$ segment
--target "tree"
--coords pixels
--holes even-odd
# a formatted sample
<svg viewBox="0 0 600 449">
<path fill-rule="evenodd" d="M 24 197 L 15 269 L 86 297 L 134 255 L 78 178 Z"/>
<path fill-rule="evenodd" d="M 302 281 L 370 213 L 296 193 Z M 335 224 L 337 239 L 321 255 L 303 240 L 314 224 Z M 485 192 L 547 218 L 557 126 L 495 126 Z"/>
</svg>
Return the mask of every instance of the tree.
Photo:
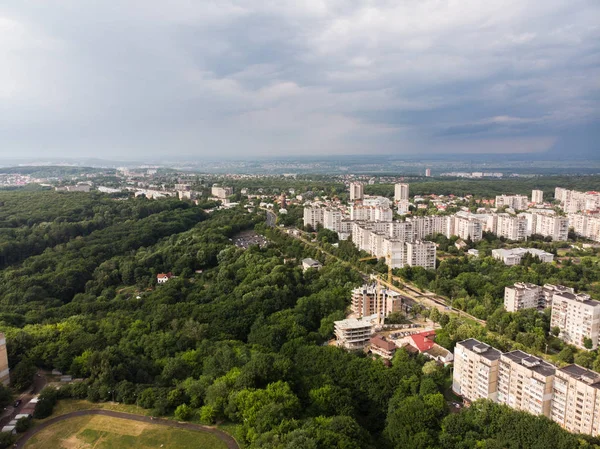
<svg viewBox="0 0 600 449">
<path fill-rule="evenodd" d="M 12 402 L 12 396 L 13 398 L 12 392 L 9 388 L 4 385 L 0 383 L 0 407 L 4 407 Z"/>
<path fill-rule="evenodd" d="M 591 338 L 585 337 L 584 336 L 583 343 L 584 347 L 589 350 L 591 350 L 593 347 L 593 342 Z"/>
<path fill-rule="evenodd" d="M 186 404 L 180 404 L 175 410 L 174 414 L 177 419 L 183 421 L 187 421 L 191 419 L 193 415 L 193 409 L 189 406 Z"/>
<path fill-rule="evenodd" d="M 28 418 L 21 418 L 16 422 L 16 426 L 15 428 L 18 433 L 23 433 L 27 431 L 31 426 L 31 420 Z"/>
<path fill-rule="evenodd" d="M 37 369 L 33 362 L 28 358 L 23 358 L 15 367 L 11 372 L 11 384 L 16 390 L 21 391 L 25 389 L 30 386 L 37 371 Z"/>
<path fill-rule="evenodd" d="M 58 398 L 58 392 L 55 388 L 49 387 L 45 387 L 42 391 L 39 396 L 37 404 L 36 404 L 33 416 L 37 419 L 42 419 L 47 417 L 51 415 Z"/>
</svg>

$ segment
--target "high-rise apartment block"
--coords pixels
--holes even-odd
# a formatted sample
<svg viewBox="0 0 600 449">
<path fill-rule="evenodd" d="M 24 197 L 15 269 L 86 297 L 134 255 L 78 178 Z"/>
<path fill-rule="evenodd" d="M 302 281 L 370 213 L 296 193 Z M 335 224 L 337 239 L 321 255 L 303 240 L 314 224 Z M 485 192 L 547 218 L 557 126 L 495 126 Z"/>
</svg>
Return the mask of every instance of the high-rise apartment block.
<svg viewBox="0 0 600 449">
<path fill-rule="evenodd" d="M 560 330 L 559 338 L 567 343 L 572 344 L 580 348 L 585 348 L 585 343 L 588 339 L 591 343 L 591 349 L 597 349 L 600 329 L 600 302 L 595 300 L 590 299 L 589 295 L 580 293 L 576 294 L 567 292 L 559 293 L 553 295 L 552 304 L 551 327 L 558 327 Z"/>
<path fill-rule="evenodd" d="M 482 220 L 470 214 L 458 213 L 450 218 L 449 228 L 446 234 L 449 238 L 450 235 L 455 235 L 464 240 L 468 240 L 469 239 L 474 242 L 482 240 L 483 236 L 483 230 L 484 226 Z"/>
<path fill-rule="evenodd" d="M 432 169 L 428 168 L 425 171 L 425 176 L 427 177 L 431 177 L 431 170 Z"/>
<path fill-rule="evenodd" d="M 412 267 L 417 266 L 429 269 L 436 269 L 436 246 L 434 242 L 427 241 L 406 242 L 406 264 Z"/>
<path fill-rule="evenodd" d="M 364 196 L 364 187 L 363 183 L 359 182 L 351 182 L 349 186 L 350 195 L 350 199 L 351 201 L 362 200 Z"/>
<path fill-rule="evenodd" d="M 395 190 L 394 199 L 396 202 L 401 201 L 408 201 L 409 199 L 409 184 L 405 183 L 399 183 L 395 184 Z"/>
<path fill-rule="evenodd" d="M 532 190 L 532 203 L 537 204 L 542 204 L 543 202 L 543 191 L 541 190 Z"/>
<path fill-rule="evenodd" d="M 213 185 L 211 189 L 211 194 L 212 196 L 222 200 L 226 199 L 233 194 L 233 188 L 231 187 L 222 187 L 217 185 Z"/>
<path fill-rule="evenodd" d="M 526 240 L 527 236 L 527 219 L 523 216 L 517 216 L 505 213 L 497 214 L 496 235 L 503 237 L 510 240 Z"/>
<path fill-rule="evenodd" d="M 323 227 L 338 233 L 341 232 L 342 213 L 339 209 L 327 208 L 323 210 Z"/>
<path fill-rule="evenodd" d="M 592 215 L 581 213 L 571 213 L 569 216 L 569 223 L 571 227 L 573 227 L 575 233 L 579 236 L 587 238 L 595 241 L 600 242 L 600 215 Z"/>
<path fill-rule="evenodd" d="M 318 224 L 323 224 L 324 216 L 324 208 L 318 207 L 304 207 L 303 212 L 303 220 L 304 226 L 310 226 L 315 230 Z"/>
<path fill-rule="evenodd" d="M 507 206 L 513 209 L 518 210 L 523 210 L 527 208 L 529 201 L 527 196 L 519 195 L 501 195 L 497 196 L 496 195 L 495 206 L 500 207 Z"/>
<path fill-rule="evenodd" d="M 553 386 L 553 392 L 550 418 L 568 431 L 596 436 L 600 436 L 600 375 L 594 372 L 577 365 L 569 365 L 556 371 Z"/>
<path fill-rule="evenodd" d="M 460 342 L 455 346 L 453 380 L 452 387 L 453 391 L 459 395 L 470 401 L 474 401 L 478 399 L 489 399 L 494 401 L 497 399 L 498 387 L 498 371 L 501 352 L 494 348 L 475 339 L 469 339 Z"/>
<path fill-rule="evenodd" d="M 554 366 L 538 358 L 518 350 L 501 354 L 498 373 L 498 388 L 497 401 L 514 409 L 528 412 L 532 414 L 550 417 L 554 376 L 556 370 Z"/>
<path fill-rule="evenodd" d="M 555 199 L 559 201 L 562 208 L 566 213 L 575 213 L 581 211 L 596 211 L 600 209 L 600 192 L 581 192 L 557 187 L 555 190 Z"/>
<path fill-rule="evenodd" d="M 574 293 L 574 289 L 560 285 L 546 284 L 542 287 L 534 284 L 518 282 L 511 286 L 505 287 L 504 304 L 505 309 L 510 312 L 515 312 L 519 310 L 530 308 L 536 308 L 540 310 L 551 307 L 554 294 L 570 293 Z"/>
<path fill-rule="evenodd" d="M 402 303 L 400 294 L 377 285 L 366 285 L 356 288 L 352 291 L 351 306 L 352 313 L 359 317 L 366 317 L 374 314 L 378 314 L 384 318 L 392 312 L 400 311 Z"/>
<path fill-rule="evenodd" d="M 10 384 L 10 379 L 8 359 L 6 344 L 6 339 L 4 334 L 0 332 L 0 382 L 6 386 Z"/>
</svg>

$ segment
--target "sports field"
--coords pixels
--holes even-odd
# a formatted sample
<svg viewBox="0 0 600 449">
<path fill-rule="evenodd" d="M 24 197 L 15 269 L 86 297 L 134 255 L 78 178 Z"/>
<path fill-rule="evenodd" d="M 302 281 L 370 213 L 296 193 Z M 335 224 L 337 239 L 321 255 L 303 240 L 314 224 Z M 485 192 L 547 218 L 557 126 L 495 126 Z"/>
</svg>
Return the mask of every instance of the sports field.
<svg viewBox="0 0 600 449">
<path fill-rule="evenodd" d="M 105 416 L 95 416 L 76 417 L 51 425 L 33 436 L 26 444 L 25 449 L 132 449 L 170 448 L 185 449 L 227 449 L 226 444 L 214 435 L 208 433 L 193 431 Z"/>
</svg>

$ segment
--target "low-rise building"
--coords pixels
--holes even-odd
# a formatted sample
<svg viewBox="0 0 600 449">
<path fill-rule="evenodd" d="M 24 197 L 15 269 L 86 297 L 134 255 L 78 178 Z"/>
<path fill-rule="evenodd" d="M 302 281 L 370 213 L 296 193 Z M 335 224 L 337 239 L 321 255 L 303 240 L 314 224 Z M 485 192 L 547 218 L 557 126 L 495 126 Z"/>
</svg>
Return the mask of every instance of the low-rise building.
<svg viewBox="0 0 600 449">
<path fill-rule="evenodd" d="M 323 265 L 318 261 L 314 259 L 310 258 L 306 258 L 302 260 L 302 263 L 303 271 L 306 271 L 310 269 L 314 269 L 318 270 L 322 268 Z"/>
<path fill-rule="evenodd" d="M 392 359 L 397 348 L 394 342 L 388 340 L 380 336 L 376 336 L 370 339 L 370 349 L 371 353 L 376 354 L 383 358 L 388 360 Z"/>
<path fill-rule="evenodd" d="M 512 249 L 496 249 L 492 250 L 492 255 L 495 259 L 502 260 L 507 265 L 517 265 L 521 263 L 521 261 L 525 254 L 530 254 L 539 258 L 541 262 L 548 263 L 552 262 L 554 259 L 554 255 L 545 251 L 533 248 L 516 248 Z"/>
<path fill-rule="evenodd" d="M 161 273 L 157 274 L 157 283 L 159 284 L 163 284 L 169 281 L 173 276 L 171 272 L 167 272 L 169 273 Z"/>
</svg>

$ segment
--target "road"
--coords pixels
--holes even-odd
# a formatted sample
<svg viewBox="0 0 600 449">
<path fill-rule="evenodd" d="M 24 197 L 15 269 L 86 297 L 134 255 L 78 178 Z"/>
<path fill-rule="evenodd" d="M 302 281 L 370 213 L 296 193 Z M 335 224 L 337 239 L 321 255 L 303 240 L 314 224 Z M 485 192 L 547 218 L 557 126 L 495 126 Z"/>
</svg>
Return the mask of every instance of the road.
<svg viewBox="0 0 600 449">
<path fill-rule="evenodd" d="M 484 326 L 487 325 L 485 321 L 477 318 L 463 311 L 450 307 L 447 303 L 445 299 L 432 292 L 426 291 L 421 292 L 417 287 L 394 275 L 393 280 L 397 281 L 404 287 L 398 287 L 389 283 L 379 274 L 379 280 L 389 288 L 401 294 L 406 296 L 416 302 L 420 303 L 429 308 L 437 308 L 440 312 L 445 313 L 451 312 L 471 319 Z M 365 280 L 372 279 L 372 276 L 362 271 L 356 266 L 332 254 L 321 247 L 320 245 L 305 238 L 301 235 L 297 235 L 289 231 L 288 235 L 298 239 L 306 244 L 316 248 L 329 257 L 333 258 L 359 272 Z"/>
<path fill-rule="evenodd" d="M 107 416 L 112 417 L 158 425 L 168 426 L 187 430 L 207 432 L 213 434 L 226 444 L 228 449 L 239 449 L 239 445 L 231 436 L 220 430 L 213 427 L 196 424 L 172 421 L 167 419 L 153 418 L 147 416 L 135 415 L 127 413 L 105 410 L 82 410 L 69 413 L 52 418 L 40 424 L 24 433 L 15 446 L 17 448 L 24 448 L 28 440 L 37 433 L 53 424 L 76 417 L 95 415 Z"/>
<path fill-rule="evenodd" d="M 21 400 L 21 404 L 16 408 L 12 407 L 12 405 L 8 406 L 4 412 L 0 417 L 0 428 L 8 424 L 14 417 L 20 413 L 34 396 L 40 393 L 47 383 L 46 372 L 39 370 L 33 381 L 33 383 L 29 390 L 22 394 L 16 399 Z"/>
</svg>

